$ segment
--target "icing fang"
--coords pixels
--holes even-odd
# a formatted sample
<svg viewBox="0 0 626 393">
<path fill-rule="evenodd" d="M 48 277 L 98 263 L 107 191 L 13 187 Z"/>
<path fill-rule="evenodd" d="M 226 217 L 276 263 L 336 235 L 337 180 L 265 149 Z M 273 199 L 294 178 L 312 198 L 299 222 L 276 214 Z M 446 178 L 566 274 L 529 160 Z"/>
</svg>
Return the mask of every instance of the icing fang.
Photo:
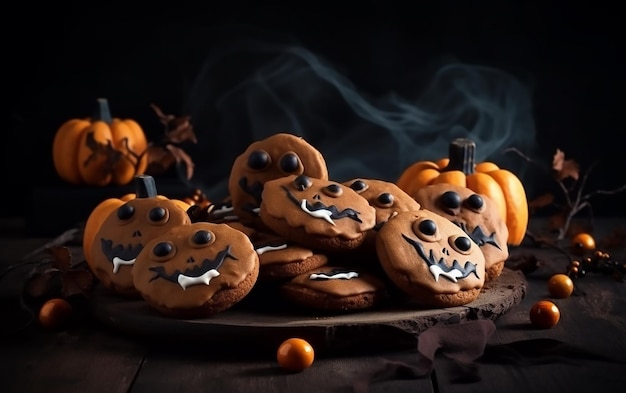
<svg viewBox="0 0 626 393">
<path fill-rule="evenodd" d="M 490 244 L 499 249 L 501 249 L 496 240 L 495 236 L 495 232 L 491 233 L 491 235 L 487 235 L 480 226 L 476 226 L 472 232 L 470 233 L 467 228 L 466 224 L 460 223 L 455 222 L 477 245 L 482 246 L 486 244 Z"/>
<path fill-rule="evenodd" d="M 309 277 L 310 280 L 321 280 L 342 279 L 347 280 L 359 277 L 359 273 L 354 271 L 341 270 L 333 270 L 328 273 L 312 273 Z"/>
<path fill-rule="evenodd" d="M 323 219 L 333 225 L 335 225 L 333 219 L 349 218 L 358 222 L 362 222 L 359 217 L 359 213 L 353 209 L 349 208 L 340 211 L 335 205 L 326 206 L 325 204 L 319 201 L 311 204 L 305 199 L 299 201 L 285 186 L 281 187 L 286 191 L 288 198 L 305 212 L 313 217 Z"/>
<path fill-rule="evenodd" d="M 143 244 L 130 245 L 124 246 L 120 244 L 113 246 L 113 241 L 101 239 L 101 244 L 102 252 L 113 265 L 113 273 L 118 273 L 120 266 L 131 266 L 133 265 L 138 254 L 143 248 Z"/>
<path fill-rule="evenodd" d="M 208 258 L 204 259 L 201 265 L 197 266 L 197 265 L 182 272 L 178 270 L 171 274 L 167 274 L 163 266 L 150 267 L 149 269 L 157 274 L 149 281 L 157 279 L 159 277 L 178 284 L 184 289 L 190 286 L 200 284 L 209 285 L 211 279 L 220 275 L 218 270 L 227 257 L 237 260 L 239 260 L 230 253 L 231 246 L 228 246 L 227 249 L 220 251 L 214 261 Z M 193 263 L 193 260 L 188 261 Z"/>
<path fill-rule="evenodd" d="M 455 259 L 452 264 L 452 266 L 448 266 L 444 258 L 442 257 L 437 261 L 433 254 L 433 250 L 431 248 L 429 255 L 426 255 L 423 245 L 419 242 L 409 238 L 403 234 L 402 237 L 410 244 L 414 247 L 418 254 L 429 266 L 429 270 L 435 279 L 435 281 L 438 281 L 439 277 L 443 276 L 454 282 L 467 277 L 472 273 L 477 277 L 478 277 L 476 270 L 476 264 L 472 264 L 470 261 L 466 261 L 464 266 L 461 266 L 459 262 Z"/>
</svg>

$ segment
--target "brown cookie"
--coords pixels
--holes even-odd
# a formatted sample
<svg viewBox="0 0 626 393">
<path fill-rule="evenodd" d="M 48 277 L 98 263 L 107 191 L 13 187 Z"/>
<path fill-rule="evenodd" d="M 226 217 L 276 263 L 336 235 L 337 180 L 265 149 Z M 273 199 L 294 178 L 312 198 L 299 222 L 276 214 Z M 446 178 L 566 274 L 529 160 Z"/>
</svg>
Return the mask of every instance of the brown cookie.
<svg viewBox="0 0 626 393">
<path fill-rule="evenodd" d="M 364 242 L 367 232 L 375 226 L 376 212 L 367 200 L 350 188 L 337 182 L 302 175 L 298 176 L 292 175 L 266 182 L 264 188 L 260 212 L 260 216 L 264 224 L 274 232 L 298 244 L 315 249 L 330 251 L 343 251 L 354 250 Z"/>
<path fill-rule="evenodd" d="M 132 270 L 134 285 L 148 304 L 166 316 L 182 318 L 195 318 L 206 317 L 230 308 L 241 300 L 251 291 L 258 277 L 259 267 L 258 257 L 250 240 L 244 233 L 225 224 L 197 222 L 176 227 L 150 241 L 138 256 Z"/>
<path fill-rule="evenodd" d="M 286 240 L 280 236 L 264 233 L 265 234 L 257 233 L 251 239 L 259 257 L 260 267 L 259 280 L 270 281 L 289 279 L 308 271 L 326 265 L 328 261 L 328 256 Z"/>
<path fill-rule="evenodd" d="M 190 224 L 190 220 L 184 208 L 175 201 L 157 196 L 153 178 L 149 176 L 143 176 L 136 179 L 137 187 L 143 189 L 137 190 L 137 197 L 126 202 L 108 215 L 100 227 L 94 238 L 94 242 L 91 248 L 91 257 L 87 259 L 90 268 L 95 277 L 108 289 L 117 294 L 127 296 L 139 296 L 134 286 L 131 271 L 136 258 L 143 248 L 149 241 L 172 228 L 185 224 Z"/>
<path fill-rule="evenodd" d="M 470 189 L 462 186 L 444 183 L 440 183 L 423 187 L 415 193 L 415 197 L 423 207 L 448 219 L 463 229 L 475 243 L 479 245 L 485 257 L 486 271 L 486 281 L 490 281 L 500 275 L 504 267 L 505 262 L 509 255 L 507 241 L 509 232 L 505 221 L 500 214 L 496 205 L 488 196 L 476 193 Z"/>
<path fill-rule="evenodd" d="M 408 211 L 417 210 L 421 207 L 419 203 L 394 183 L 377 179 L 357 178 L 342 183 L 354 190 L 368 201 L 370 205 L 376 209 L 376 224 L 374 228 L 368 232 L 366 240 L 361 248 L 366 253 L 371 253 L 375 254 L 375 238 L 377 233 L 383 225 L 387 222 L 389 218 L 402 211 Z"/>
<path fill-rule="evenodd" d="M 485 258 L 478 245 L 471 240 L 462 229 L 444 217 L 425 209 L 415 211 L 398 213 L 383 226 L 377 236 L 377 253 L 381 265 L 389 279 L 409 298 L 411 303 L 426 307 L 447 307 L 464 305 L 471 302 L 477 298 L 484 284 L 485 276 Z"/>
<path fill-rule="evenodd" d="M 325 160 L 321 153 L 314 147 L 301 137 L 287 133 L 277 133 L 263 140 L 251 143 L 245 151 L 235 159 L 231 169 L 228 185 L 229 192 L 234 213 L 244 224 L 263 229 L 263 224 L 258 215 L 264 185 L 266 181 L 289 175 L 300 175 L 304 174 L 315 178 L 328 179 L 328 172 Z"/>
<path fill-rule="evenodd" d="M 324 266 L 299 275 L 280 286 L 280 294 L 291 303 L 311 309 L 333 312 L 344 312 L 355 311 L 373 308 L 382 303 L 386 296 L 386 290 L 384 282 L 373 274 L 361 268 L 329 266 Z"/>
</svg>

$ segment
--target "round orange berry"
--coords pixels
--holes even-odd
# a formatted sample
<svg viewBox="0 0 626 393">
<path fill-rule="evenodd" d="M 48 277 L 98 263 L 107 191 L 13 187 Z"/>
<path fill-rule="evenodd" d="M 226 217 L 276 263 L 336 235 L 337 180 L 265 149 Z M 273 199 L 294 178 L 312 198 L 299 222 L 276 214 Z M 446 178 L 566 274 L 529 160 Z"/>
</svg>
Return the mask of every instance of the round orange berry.
<svg viewBox="0 0 626 393">
<path fill-rule="evenodd" d="M 577 254 L 582 254 L 586 252 L 595 250 L 596 246 L 595 240 L 590 234 L 582 232 L 584 233 L 579 233 L 571 239 L 571 244 L 573 251 Z"/>
<path fill-rule="evenodd" d="M 574 288 L 574 284 L 572 279 L 568 275 L 560 273 L 562 274 L 554 274 L 549 280 L 547 285 L 550 295 L 555 298 L 566 298 L 570 296 L 573 292 Z"/>
<path fill-rule="evenodd" d="M 280 345 L 277 351 L 277 360 L 280 366 L 284 369 L 293 372 L 299 372 L 311 366 L 314 359 L 314 352 L 313 348 L 306 340 L 299 338 L 289 338 Z"/>
<path fill-rule="evenodd" d="M 72 306 L 68 301 L 62 298 L 53 298 L 46 301 L 41 307 L 39 311 L 38 318 L 39 321 L 42 326 L 49 329 L 55 329 L 63 327 L 69 319 L 72 313 Z"/>
<path fill-rule="evenodd" d="M 560 318 L 560 311 L 558 307 L 553 302 L 546 300 L 542 300 L 537 302 L 531 307 L 529 314 L 531 323 L 536 327 L 544 329 L 552 328 L 559 322 Z"/>
</svg>

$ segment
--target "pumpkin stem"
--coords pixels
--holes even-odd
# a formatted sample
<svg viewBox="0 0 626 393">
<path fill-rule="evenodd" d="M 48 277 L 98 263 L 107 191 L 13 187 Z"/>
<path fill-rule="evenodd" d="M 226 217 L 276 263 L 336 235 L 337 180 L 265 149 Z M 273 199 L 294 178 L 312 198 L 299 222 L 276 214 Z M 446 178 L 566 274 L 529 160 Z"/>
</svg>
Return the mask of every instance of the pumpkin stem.
<svg viewBox="0 0 626 393">
<path fill-rule="evenodd" d="M 149 175 L 136 175 L 135 178 L 136 198 L 153 198 L 157 197 L 157 192 L 155 182 L 153 177 Z"/>
<path fill-rule="evenodd" d="M 94 116 L 94 120 L 106 122 L 108 124 L 112 124 L 112 117 L 109 106 L 107 98 L 98 98 L 97 101 L 98 105 L 95 112 Z"/>
<path fill-rule="evenodd" d="M 475 142 L 467 138 L 457 138 L 452 141 L 449 146 L 449 162 L 447 166 L 443 171 L 448 171 L 457 170 L 461 171 L 466 175 L 474 174 L 475 168 L 475 152 L 476 146 Z"/>
</svg>

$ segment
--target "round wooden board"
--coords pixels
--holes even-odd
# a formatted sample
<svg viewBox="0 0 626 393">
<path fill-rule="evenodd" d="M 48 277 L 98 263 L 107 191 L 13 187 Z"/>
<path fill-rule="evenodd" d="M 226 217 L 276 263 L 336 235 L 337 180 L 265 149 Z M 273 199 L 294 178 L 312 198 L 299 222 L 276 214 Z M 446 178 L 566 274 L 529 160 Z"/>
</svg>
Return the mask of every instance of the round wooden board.
<svg viewBox="0 0 626 393">
<path fill-rule="evenodd" d="M 526 294 L 527 283 L 523 273 L 505 268 L 499 277 L 486 285 L 478 299 L 464 306 L 436 309 L 418 309 L 409 305 L 345 314 L 324 315 L 284 308 L 279 306 L 267 306 L 265 310 L 259 303 L 243 301 L 229 309 L 208 318 L 196 319 L 177 319 L 164 317 L 142 300 L 128 300 L 108 293 L 102 288 L 96 289 L 92 303 L 92 311 L 96 319 L 121 332 L 161 341 L 189 342 L 207 344 L 224 343 L 230 340 L 242 344 L 267 345 L 275 347 L 286 338 L 295 336 L 304 337 L 318 348 L 335 349 L 344 349 L 365 344 L 370 348 L 381 346 L 387 347 L 413 345 L 421 332 L 436 324 L 454 324 L 477 319 L 496 319 L 521 302 Z M 269 304 L 273 300 L 265 296 L 264 303 Z M 253 293 L 247 296 L 261 298 Z"/>
</svg>

